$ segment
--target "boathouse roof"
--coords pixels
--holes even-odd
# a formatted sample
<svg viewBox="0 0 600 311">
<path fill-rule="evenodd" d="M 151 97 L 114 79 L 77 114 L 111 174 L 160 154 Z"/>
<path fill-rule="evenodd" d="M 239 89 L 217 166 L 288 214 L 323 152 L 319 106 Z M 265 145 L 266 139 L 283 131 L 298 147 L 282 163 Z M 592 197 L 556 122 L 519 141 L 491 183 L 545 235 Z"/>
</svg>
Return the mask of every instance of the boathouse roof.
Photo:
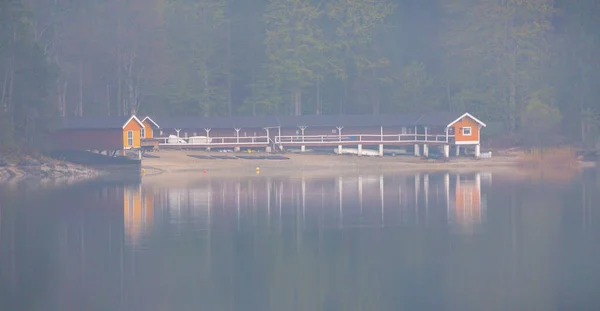
<svg viewBox="0 0 600 311">
<path fill-rule="evenodd" d="M 288 115 L 272 116 L 225 116 L 203 117 L 177 116 L 157 116 L 152 118 L 163 128 L 253 128 L 276 127 L 298 127 L 302 126 L 311 127 L 362 126 L 360 127 L 399 126 L 433 126 L 446 127 L 464 115 L 464 113 L 456 112 L 430 112 L 421 114 L 371 115 L 310 115 L 292 116 Z"/>
<path fill-rule="evenodd" d="M 78 117 L 72 116 L 74 117 L 66 117 L 60 118 L 55 121 L 54 128 L 62 130 L 84 130 L 113 129 L 123 129 L 132 121 L 138 122 L 143 128 L 143 124 L 136 116 L 84 116 Z"/>
</svg>

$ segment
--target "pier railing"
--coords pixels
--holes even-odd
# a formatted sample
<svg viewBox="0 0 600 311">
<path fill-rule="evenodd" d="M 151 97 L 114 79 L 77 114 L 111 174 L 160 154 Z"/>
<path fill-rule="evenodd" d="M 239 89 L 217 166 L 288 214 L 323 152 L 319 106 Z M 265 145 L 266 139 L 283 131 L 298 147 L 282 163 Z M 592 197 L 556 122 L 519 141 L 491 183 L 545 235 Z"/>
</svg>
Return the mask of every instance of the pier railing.
<svg viewBox="0 0 600 311">
<path fill-rule="evenodd" d="M 155 138 L 161 146 L 167 145 L 186 146 L 249 146 L 253 145 L 260 146 L 265 146 L 269 145 L 273 142 L 278 145 L 286 145 L 291 146 L 298 145 L 330 145 L 338 143 L 347 145 L 350 144 L 373 144 L 408 143 L 449 143 L 454 136 L 452 135 L 417 134 L 371 135 L 356 134 L 358 135 L 303 135 L 275 136 L 272 140 L 267 136 L 235 137 L 180 137 L 176 139 L 167 137 L 159 137 Z"/>
<path fill-rule="evenodd" d="M 180 137 L 174 141 L 168 137 L 162 137 L 158 138 L 160 141 L 159 145 L 168 145 L 191 146 L 218 146 L 222 145 L 226 146 L 239 145 L 258 145 L 263 146 L 269 144 L 269 136 L 253 136 L 251 137 L 203 137 L 199 138 L 189 137 Z"/>
<path fill-rule="evenodd" d="M 452 135 L 440 135 L 408 134 L 384 135 L 364 135 L 361 134 L 357 135 L 311 135 L 275 136 L 275 143 L 279 144 L 290 145 L 315 144 L 329 144 L 337 142 L 342 143 L 360 143 L 364 144 L 391 143 L 407 143 L 411 142 L 418 143 L 428 142 L 439 143 L 448 143 Z"/>
</svg>

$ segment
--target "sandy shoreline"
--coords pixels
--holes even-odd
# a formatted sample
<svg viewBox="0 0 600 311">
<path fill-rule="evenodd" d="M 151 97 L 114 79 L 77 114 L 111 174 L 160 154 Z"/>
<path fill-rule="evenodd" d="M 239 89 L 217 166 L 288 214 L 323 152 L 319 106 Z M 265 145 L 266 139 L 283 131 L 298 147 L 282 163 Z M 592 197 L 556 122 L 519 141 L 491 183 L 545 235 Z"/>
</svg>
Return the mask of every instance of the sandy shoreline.
<svg viewBox="0 0 600 311">
<path fill-rule="evenodd" d="M 284 176 L 293 177 L 313 177 L 338 175 L 381 174 L 446 171 L 455 172 L 469 172 L 480 171 L 492 173 L 514 173 L 519 171 L 516 157 L 500 157 L 478 160 L 466 158 L 453 159 L 449 162 L 426 160 L 409 156 L 385 157 L 364 157 L 341 155 L 315 154 L 283 154 L 290 160 L 221 159 L 198 159 L 188 155 L 215 155 L 215 153 L 196 151 L 186 151 L 166 150 L 153 154 L 156 158 L 144 158 L 142 162 L 143 174 L 143 181 L 149 183 L 158 182 L 162 184 L 179 183 L 206 177 L 241 177 L 258 175 L 276 177 Z M 251 155 L 261 155 L 257 153 Z"/>
</svg>

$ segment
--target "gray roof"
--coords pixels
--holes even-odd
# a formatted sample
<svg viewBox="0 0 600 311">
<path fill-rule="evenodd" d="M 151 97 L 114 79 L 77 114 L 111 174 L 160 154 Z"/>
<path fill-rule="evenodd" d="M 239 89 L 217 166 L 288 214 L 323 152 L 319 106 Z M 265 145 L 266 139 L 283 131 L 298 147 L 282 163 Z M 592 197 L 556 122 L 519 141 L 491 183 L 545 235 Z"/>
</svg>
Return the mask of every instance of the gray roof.
<svg viewBox="0 0 600 311">
<path fill-rule="evenodd" d="M 219 128 L 248 128 L 281 127 L 296 127 L 300 126 L 315 127 L 360 126 L 441 126 L 445 127 L 465 113 L 445 112 L 431 112 L 422 114 L 376 115 L 310 115 L 292 116 L 288 115 L 278 116 L 249 116 L 205 117 L 192 117 L 186 116 L 180 117 L 166 116 L 162 117 L 158 116 L 152 117 L 158 124 L 162 128 L 180 128 L 184 129 Z"/>
<path fill-rule="evenodd" d="M 60 118 L 54 121 L 54 128 L 62 130 L 85 129 L 122 129 L 127 122 L 131 117 L 129 116 L 83 116 L 81 117 L 66 117 Z"/>
<path fill-rule="evenodd" d="M 452 122 L 456 120 L 461 117 L 465 113 L 453 112 L 447 112 L 441 111 L 443 112 L 430 112 L 423 114 L 419 117 L 413 122 L 414 125 L 425 126 L 448 126 Z"/>
</svg>

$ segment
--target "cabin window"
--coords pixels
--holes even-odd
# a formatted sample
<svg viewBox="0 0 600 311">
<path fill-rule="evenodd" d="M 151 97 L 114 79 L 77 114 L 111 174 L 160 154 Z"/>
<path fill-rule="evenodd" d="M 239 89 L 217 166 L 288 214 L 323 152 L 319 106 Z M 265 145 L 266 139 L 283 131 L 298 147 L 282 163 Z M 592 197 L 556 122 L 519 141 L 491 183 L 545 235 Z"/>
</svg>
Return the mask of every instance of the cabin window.
<svg viewBox="0 0 600 311">
<path fill-rule="evenodd" d="M 131 130 L 127 132 L 127 145 L 129 146 L 133 146 L 133 130 L 132 132 Z"/>
<path fill-rule="evenodd" d="M 145 129 L 143 128 L 141 128 L 140 132 L 141 138 L 145 138 L 146 137 L 145 134 Z"/>
<path fill-rule="evenodd" d="M 471 136 L 472 131 L 471 127 L 464 127 L 463 126 L 462 131 L 463 136 Z"/>
</svg>

